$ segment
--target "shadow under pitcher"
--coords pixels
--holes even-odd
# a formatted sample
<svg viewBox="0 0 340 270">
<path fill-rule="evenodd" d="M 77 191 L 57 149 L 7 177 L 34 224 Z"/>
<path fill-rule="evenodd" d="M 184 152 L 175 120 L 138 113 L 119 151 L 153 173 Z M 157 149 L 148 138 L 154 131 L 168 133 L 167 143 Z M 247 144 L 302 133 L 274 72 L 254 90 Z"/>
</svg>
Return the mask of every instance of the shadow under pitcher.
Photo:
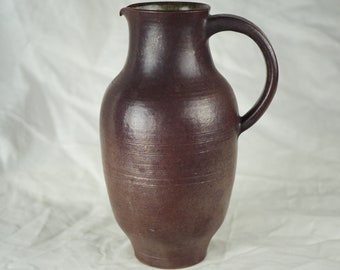
<svg viewBox="0 0 340 270">
<path fill-rule="evenodd" d="M 209 242 L 222 223 L 227 211 L 235 175 L 238 137 L 261 117 L 268 107 L 276 91 L 278 80 L 278 67 L 276 57 L 272 47 L 265 35 L 257 26 L 245 19 L 234 15 L 209 15 L 209 6 L 201 3 L 181 2 L 154 2 L 134 4 L 122 9 L 120 14 L 125 16 L 129 24 L 130 38 L 128 56 L 124 68 L 108 87 L 101 106 L 100 126 L 102 157 L 105 177 L 110 200 L 116 220 L 131 241 L 137 258 L 143 263 L 160 268 L 179 268 L 194 265 L 205 258 Z M 267 76 L 263 92 L 253 107 L 243 116 L 239 115 L 236 101 L 232 88 L 215 67 L 210 53 L 208 41 L 211 36 L 222 31 L 235 31 L 246 35 L 256 42 L 264 55 L 267 71 Z"/>
</svg>

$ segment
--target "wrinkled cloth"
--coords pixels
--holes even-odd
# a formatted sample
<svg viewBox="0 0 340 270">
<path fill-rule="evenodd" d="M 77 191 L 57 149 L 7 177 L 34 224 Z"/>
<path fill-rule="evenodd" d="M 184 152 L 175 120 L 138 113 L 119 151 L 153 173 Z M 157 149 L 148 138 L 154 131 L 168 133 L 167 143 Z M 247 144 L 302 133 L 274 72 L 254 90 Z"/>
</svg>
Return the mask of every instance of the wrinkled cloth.
<svg viewBox="0 0 340 270">
<path fill-rule="evenodd" d="M 45 269 L 153 269 L 142 264 L 134 257 L 132 246 L 114 219 L 110 206 L 102 171 L 99 136 L 99 110 L 106 87 L 122 68 L 127 55 L 128 27 L 125 18 L 119 16 L 119 9 L 134 2 L 118 0 L 82 1 L 2 0 L 0 4 L 0 240 L 0 270 Z M 228 13 L 244 17 L 258 25 L 268 36 L 277 54 L 280 70 L 280 79 L 277 93 L 269 109 L 259 122 L 240 136 L 237 172 L 228 214 L 223 224 L 212 240 L 205 261 L 189 269 L 300 270 L 340 269 L 340 16 L 339 1 L 326 0 L 271 1 L 257 0 L 253 1 L 211 1 L 211 14 Z M 232 85 L 238 100 L 240 113 L 244 114 L 255 102 L 262 90 L 265 78 L 264 60 L 257 46 L 246 36 L 226 31 L 213 36 L 209 42 L 216 66 Z"/>
</svg>

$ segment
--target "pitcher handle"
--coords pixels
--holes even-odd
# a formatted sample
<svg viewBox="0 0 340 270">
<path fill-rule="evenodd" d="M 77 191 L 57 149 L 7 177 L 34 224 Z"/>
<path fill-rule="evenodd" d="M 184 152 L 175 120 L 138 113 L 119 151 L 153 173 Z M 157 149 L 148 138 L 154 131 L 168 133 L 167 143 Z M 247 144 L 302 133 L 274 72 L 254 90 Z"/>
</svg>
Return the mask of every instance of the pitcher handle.
<svg viewBox="0 0 340 270">
<path fill-rule="evenodd" d="M 219 14 L 220 15 L 210 15 L 207 20 L 206 29 L 207 39 L 217 32 L 226 31 L 235 31 L 249 36 L 260 48 L 265 59 L 267 72 L 267 76 L 265 86 L 263 92 L 254 105 L 247 113 L 240 117 L 240 134 L 255 124 L 268 108 L 276 92 L 278 81 L 278 65 L 275 53 L 269 41 L 263 32 L 255 25 L 251 22 L 239 16 Z"/>
</svg>

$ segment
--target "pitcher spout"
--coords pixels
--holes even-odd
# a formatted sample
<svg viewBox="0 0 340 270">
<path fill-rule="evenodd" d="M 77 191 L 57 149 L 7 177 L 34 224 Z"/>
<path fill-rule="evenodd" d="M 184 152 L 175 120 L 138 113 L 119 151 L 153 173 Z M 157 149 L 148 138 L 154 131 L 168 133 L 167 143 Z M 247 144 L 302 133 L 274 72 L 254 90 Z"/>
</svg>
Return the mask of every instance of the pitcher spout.
<svg viewBox="0 0 340 270">
<path fill-rule="evenodd" d="M 124 8 L 122 8 L 119 13 L 120 16 L 125 15 L 125 13 L 127 9 L 126 7 Z"/>
</svg>

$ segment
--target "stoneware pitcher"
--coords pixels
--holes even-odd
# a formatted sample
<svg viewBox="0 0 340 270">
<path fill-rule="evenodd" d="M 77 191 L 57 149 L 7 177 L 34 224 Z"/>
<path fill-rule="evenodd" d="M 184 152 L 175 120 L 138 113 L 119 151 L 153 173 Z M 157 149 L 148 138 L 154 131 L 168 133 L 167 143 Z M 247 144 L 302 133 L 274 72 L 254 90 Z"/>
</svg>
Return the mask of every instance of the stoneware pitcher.
<svg viewBox="0 0 340 270">
<path fill-rule="evenodd" d="M 104 97 L 101 109 L 100 127 L 102 154 L 105 177 L 112 208 L 117 221 L 132 243 L 137 259 L 149 265 L 162 268 L 179 268 L 194 265 L 205 258 L 209 241 L 222 223 L 226 214 L 235 176 L 238 136 L 256 122 L 263 114 L 269 105 L 276 91 L 278 79 L 278 67 L 274 51 L 267 38 L 259 28 L 247 20 L 234 15 L 209 15 L 209 6 L 201 3 L 183 2 L 151 2 L 131 5 L 121 10 L 121 15 L 125 16 L 129 24 L 130 38 L 128 57 L 122 71 L 109 86 Z M 267 76 L 264 89 L 256 103 L 245 115 L 240 116 L 233 91 L 227 81 L 215 68 L 209 49 L 209 38 L 214 34 L 221 31 L 235 31 L 246 35 L 255 41 L 264 55 L 267 71 Z"/>
</svg>

